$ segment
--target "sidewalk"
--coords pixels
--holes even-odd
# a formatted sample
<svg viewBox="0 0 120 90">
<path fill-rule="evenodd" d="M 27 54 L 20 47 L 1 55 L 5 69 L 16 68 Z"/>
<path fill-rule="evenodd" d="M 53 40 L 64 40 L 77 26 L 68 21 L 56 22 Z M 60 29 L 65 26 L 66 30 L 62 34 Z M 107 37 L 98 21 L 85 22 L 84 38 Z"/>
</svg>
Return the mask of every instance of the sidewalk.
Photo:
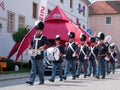
<svg viewBox="0 0 120 90">
<path fill-rule="evenodd" d="M 117 69 L 115 74 L 111 74 L 106 76 L 106 79 L 97 79 L 93 77 L 91 77 L 83 78 L 83 75 L 80 76 L 80 78 L 76 78 L 76 80 L 72 80 L 71 73 L 70 76 L 68 76 L 67 80 L 65 80 L 61 82 L 59 81 L 59 77 L 57 76 L 55 80 L 55 82 L 49 82 L 48 80 L 50 77 L 45 76 L 45 84 L 43 85 L 38 85 L 39 81 L 35 81 L 34 85 L 31 86 L 24 83 L 26 79 L 25 77 L 29 77 L 29 73 L 25 73 L 9 74 L 4 74 L 0 75 L 0 79 L 3 84 L 8 84 L 8 86 L 4 86 L 0 88 L 0 90 L 14 90 L 12 89 L 19 90 L 39 90 L 37 89 L 42 90 L 120 90 L 120 69 Z M 18 81 L 18 78 L 22 78 L 20 79 Z M 4 81 L 5 80 L 7 81 Z"/>
<path fill-rule="evenodd" d="M 25 80 L 24 77 L 28 77 L 29 75 L 28 73 L 18 74 L 1 75 L 0 76 L 0 80 L 3 76 L 4 78 L 4 80 L 9 79 L 13 78 L 14 80 L 2 81 L 0 81 L 4 84 L 13 83 L 13 84 L 3 87 L 0 88 L 0 90 L 22 90 L 20 89 L 25 90 L 120 90 L 120 69 L 117 69 L 115 75 L 111 74 L 107 76 L 106 75 L 106 79 L 97 79 L 93 77 L 91 77 L 83 78 L 83 75 L 80 76 L 80 78 L 76 78 L 76 80 L 72 80 L 71 74 L 70 76 L 68 76 L 67 80 L 64 80 L 60 82 L 58 76 L 56 77 L 55 82 L 49 82 L 48 79 L 50 77 L 45 76 L 45 84 L 43 85 L 38 85 L 39 81 L 35 81 L 34 85 L 31 85 L 33 86 L 24 83 L 26 79 Z M 22 79 L 18 79 L 20 80 L 15 79 L 16 78 L 24 78 Z"/>
<path fill-rule="evenodd" d="M 0 74 L 0 81 L 9 80 L 16 79 L 29 77 L 29 73 L 17 73 L 15 74 Z"/>
<path fill-rule="evenodd" d="M 25 73 L 21 73 L 11 74 L 0 74 L 0 81 L 9 80 L 15 79 L 26 78 L 30 76 L 29 72 Z M 112 74 L 107 76 L 107 77 L 111 77 L 112 75 L 112 77 L 117 75 L 118 77 L 118 73 L 120 76 L 120 69 L 118 69 L 117 68 L 116 73 L 117 74 L 113 75 Z M 79 76 L 82 77 L 83 77 L 83 75 Z"/>
</svg>

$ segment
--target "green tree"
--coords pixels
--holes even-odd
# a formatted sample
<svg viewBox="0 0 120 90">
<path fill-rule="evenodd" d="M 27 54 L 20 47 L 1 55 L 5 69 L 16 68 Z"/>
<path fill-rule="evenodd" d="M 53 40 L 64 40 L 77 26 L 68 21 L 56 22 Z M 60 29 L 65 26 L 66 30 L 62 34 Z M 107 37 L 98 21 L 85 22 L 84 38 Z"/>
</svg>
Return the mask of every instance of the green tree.
<svg viewBox="0 0 120 90">
<path fill-rule="evenodd" d="M 23 27 L 23 26 L 17 29 L 19 30 L 15 32 L 12 34 L 13 39 L 16 43 L 21 42 L 30 29 L 27 27 Z M 23 55 L 21 55 L 21 69 L 22 67 L 23 59 Z"/>
<path fill-rule="evenodd" d="M 18 28 L 18 31 L 14 32 L 12 36 L 14 41 L 17 42 L 21 42 L 30 29 L 27 27 L 22 27 Z"/>
</svg>

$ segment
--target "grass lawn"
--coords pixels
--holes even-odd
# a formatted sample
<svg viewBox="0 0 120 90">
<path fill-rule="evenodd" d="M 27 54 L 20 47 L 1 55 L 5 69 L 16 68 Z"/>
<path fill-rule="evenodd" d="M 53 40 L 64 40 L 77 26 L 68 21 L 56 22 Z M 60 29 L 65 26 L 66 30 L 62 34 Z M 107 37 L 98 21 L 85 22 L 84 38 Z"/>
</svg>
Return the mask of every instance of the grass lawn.
<svg viewBox="0 0 120 90">
<path fill-rule="evenodd" d="M 21 73 L 30 72 L 30 69 L 28 68 L 23 68 L 18 71 L 3 71 L 2 74 L 10 74 Z"/>
</svg>

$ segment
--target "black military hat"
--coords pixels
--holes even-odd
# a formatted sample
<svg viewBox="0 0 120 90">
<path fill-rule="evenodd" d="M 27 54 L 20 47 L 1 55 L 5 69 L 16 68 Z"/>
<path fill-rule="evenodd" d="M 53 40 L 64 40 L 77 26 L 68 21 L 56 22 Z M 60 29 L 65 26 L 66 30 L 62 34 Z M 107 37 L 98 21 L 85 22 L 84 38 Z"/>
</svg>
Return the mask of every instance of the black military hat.
<svg viewBox="0 0 120 90">
<path fill-rule="evenodd" d="M 75 38 L 75 33 L 73 32 L 69 32 L 68 34 L 69 38 Z"/>
<path fill-rule="evenodd" d="M 86 41 L 87 38 L 86 35 L 82 34 L 80 36 L 80 40 L 82 41 Z"/>
<path fill-rule="evenodd" d="M 115 43 L 111 43 L 110 45 L 110 49 L 114 49 L 115 45 Z"/>
<path fill-rule="evenodd" d="M 60 41 L 61 39 L 60 35 L 56 35 L 55 40 Z"/>
<path fill-rule="evenodd" d="M 105 38 L 105 34 L 101 32 L 99 32 L 98 35 L 99 40 L 104 40 Z"/>
<path fill-rule="evenodd" d="M 96 41 L 94 37 L 90 37 L 90 41 L 91 43 L 95 43 L 95 41 Z"/>
<path fill-rule="evenodd" d="M 39 22 L 36 26 L 36 30 L 43 30 L 44 28 L 44 23 L 43 22 Z"/>
</svg>

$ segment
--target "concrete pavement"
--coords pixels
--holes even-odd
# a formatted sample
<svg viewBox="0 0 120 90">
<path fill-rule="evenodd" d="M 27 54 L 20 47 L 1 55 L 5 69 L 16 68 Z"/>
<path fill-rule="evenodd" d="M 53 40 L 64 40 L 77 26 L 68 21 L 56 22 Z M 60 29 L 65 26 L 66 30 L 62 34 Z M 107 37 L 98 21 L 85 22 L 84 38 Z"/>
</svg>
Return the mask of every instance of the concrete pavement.
<svg viewBox="0 0 120 90">
<path fill-rule="evenodd" d="M 15 74 L 0 74 L 0 81 L 8 80 L 17 79 L 29 77 L 29 73 L 17 73 Z"/>
<path fill-rule="evenodd" d="M 38 85 L 38 83 L 40 82 L 36 81 L 33 86 L 28 85 L 24 83 L 28 78 L 24 78 L 16 79 L 12 80 L 0 81 L 0 83 L 4 82 L 5 84 L 5 82 L 9 83 L 13 82 L 16 83 L 16 84 L 3 87 L 0 87 L 0 90 L 22 90 L 20 89 L 25 90 L 120 90 L 120 70 L 116 70 L 116 74 L 115 75 L 111 74 L 106 77 L 106 79 L 99 79 L 99 80 L 92 77 L 89 77 L 85 79 L 84 79 L 82 74 L 79 79 L 78 77 L 76 80 L 72 80 L 72 78 L 70 75 L 67 80 L 60 82 L 58 76 L 55 81 L 56 82 L 49 82 L 48 79 L 49 78 L 51 77 L 45 77 L 46 81 L 45 79 L 45 85 Z M 19 85 L 17 82 L 17 81 L 21 81 L 19 80 L 23 79 Z M 28 73 L 27 75 L 29 75 Z"/>
</svg>

